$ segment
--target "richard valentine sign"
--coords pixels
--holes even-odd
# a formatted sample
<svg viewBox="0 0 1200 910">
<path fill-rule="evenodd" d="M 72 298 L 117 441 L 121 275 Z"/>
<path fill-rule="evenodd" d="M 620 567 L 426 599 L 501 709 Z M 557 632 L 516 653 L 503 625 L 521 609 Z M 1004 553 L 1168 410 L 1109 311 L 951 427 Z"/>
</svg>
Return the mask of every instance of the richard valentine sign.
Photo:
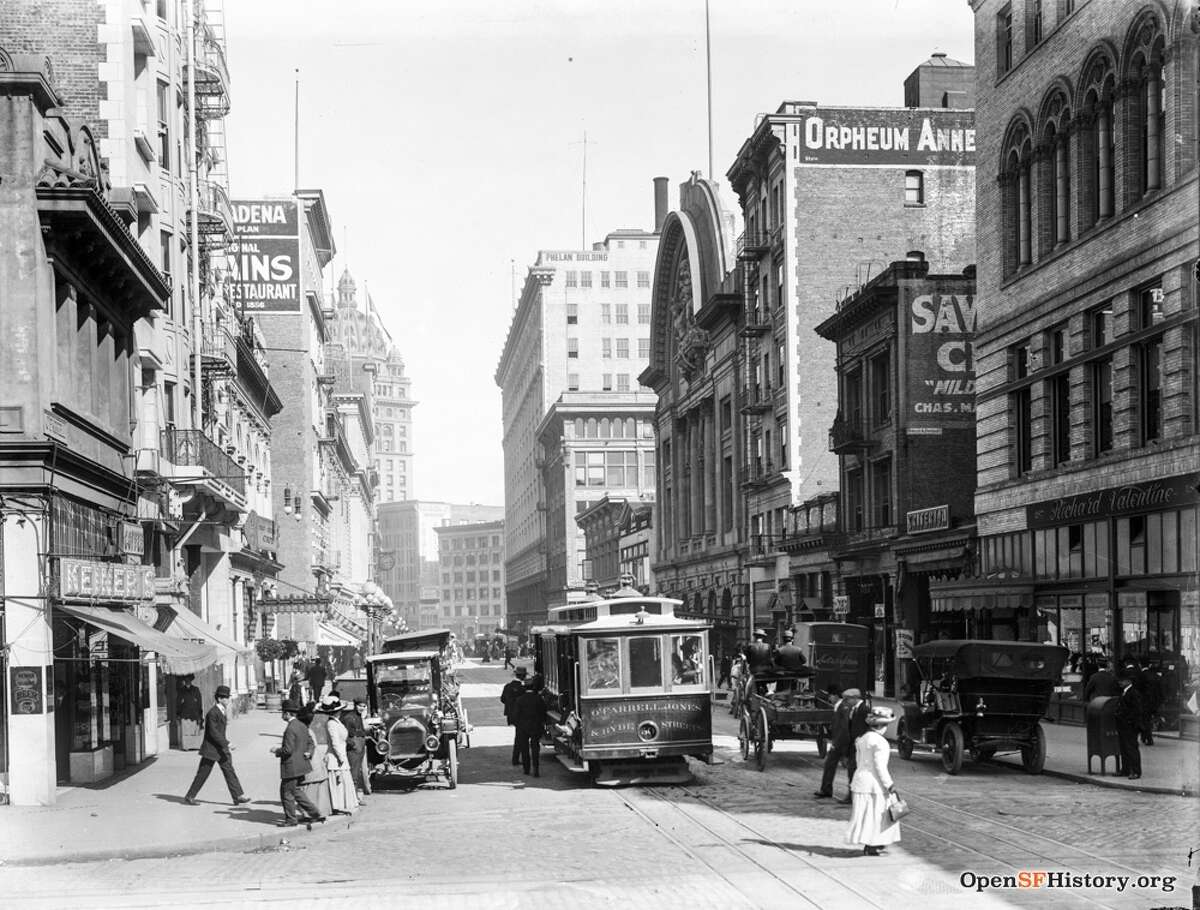
<svg viewBox="0 0 1200 910">
<path fill-rule="evenodd" d="M 920 427 L 934 428 L 974 426 L 975 378 L 972 345 L 976 322 L 976 297 L 972 294 L 926 292 L 929 285 L 901 287 L 902 317 L 906 335 L 907 359 L 905 371 L 907 400 L 906 424 L 909 428 Z"/>
<path fill-rule="evenodd" d="M 799 127 L 797 150 L 800 164 L 911 165 L 916 166 L 975 166 L 975 129 L 973 112 L 958 110 L 937 111 L 914 109 L 830 109 L 817 109 L 804 117 Z"/>
<path fill-rule="evenodd" d="M 1075 524 L 1132 514 L 1154 512 L 1196 503 L 1200 498 L 1195 488 L 1196 475 L 1182 475 L 1165 479 L 1121 486 L 1046 501 L 1027 506 L 1027 525 L 1030 530 Z"/>
<path fill-rule="evenodd" d="M 229 257 L 232 279 L 232 294 L 236 305 L 249 312 L 299 313 L 301 309 L 300 278 L 300 250 L 297 203 L 293 200 L 245 200 L 232 202 L 235 226 L 235 240 Z"/>
</svg>

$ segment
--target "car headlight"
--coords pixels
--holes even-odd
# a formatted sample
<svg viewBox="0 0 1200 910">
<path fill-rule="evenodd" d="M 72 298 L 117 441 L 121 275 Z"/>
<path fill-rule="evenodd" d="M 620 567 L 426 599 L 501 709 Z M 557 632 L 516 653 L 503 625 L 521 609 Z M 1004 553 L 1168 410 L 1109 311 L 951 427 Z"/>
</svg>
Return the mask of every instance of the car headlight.
<svg viewBox="0 0 1200 910">
<path fill-rule="evenodd" d="M 427 751 L 431 752 L 435 752 L 438 748 L 440 744 L 440 740 L 438 736 L 430 734 L 432 735 L 427 736 L 424 743 Z"/>
</svg>

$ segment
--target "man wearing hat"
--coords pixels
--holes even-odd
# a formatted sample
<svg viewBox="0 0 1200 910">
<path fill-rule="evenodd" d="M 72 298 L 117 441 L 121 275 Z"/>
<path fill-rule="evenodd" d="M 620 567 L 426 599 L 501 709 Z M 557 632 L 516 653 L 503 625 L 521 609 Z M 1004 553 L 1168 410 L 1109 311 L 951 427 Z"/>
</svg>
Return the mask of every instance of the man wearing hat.
<svg viewBox="0 0 1200 910">
<path fill-rule="evenodd" d="M 794 643 L 794 631 L 788 628 L 782 635 L 783 643 L 776 649 L 775 656 L 778 665 L 783 669 L 789 671 L 795 671 L 803 669 L 807 663 L 802 649 Z"/>
<path fill-rule="evenodd" d="M 815 799 L 831 798 L 838 765 L 845 759 L 848 773 L 848 785 L 852 781 L 856 766 L 855 739 L 851 730 L 851 720 L 855 719 L 855 726 L 865 731 L 865 707 L 860 689 L 851 688 L 844 691 L 834 708 L 830 732 L 830 739 L 824 762 L 823 773 L 820 788 L 813 794 Z M 848 797 L 842 802 L 850 802 Z"/>
<path fill-rule="evenodd" d="M 1127 667 L 1118 672 L 1117 683 L 1121 690 L 1114 715 L 1117 730 L 1122 769 L 1132 781 L 1141 778 L 1141 764 L 1139 742 L 1139 734 L 1143 727 L 1143 703 L 1135 684 L 1135 668 Z"/>
<path fill-rule="evenodd" d="M 193 781 L 184 798 L 185 804 L 192 806 L 199 805 L 196 796 L 208 778 L 214 763 L 218 764 L 223 774 L 234 805 L 250 802 L 250 798 L 244 795 L 242 787 L 232 764 L 231 747 L 226 737 L 227 711 L 231 693 L 229 687 L 222 685 L 215 690 L 215 703 L 205 717 L 204 734 L 200 749 L 200 763 Z"/>
<path fill-rule="evenodd" d="M 324 821 L 319 808 L 313 804 L 301 786 L 305 776 L 311 769 L 310 759 L 314 748 L 307 725 L 297 717 L 301 706 L 288 699 L 281 705 L 283 718 L 287 724 L 282 737 L 281 745 L 270 750 L 280 759 L 281 784 L 280 789 L 280 799 L 285 818 L 280 827 L 296 826 L 299 822 L 297 805 L 307 813 L 306 822 Z"/>
<path fill-rule="evenodd" d="M 517 699 L 524 693 L 527 674 L 527 667 L 519 666 L 514 669 L 514 679 L 507 683 L 502 691 L 501 699 L 507 724 L 515 727 L 514 710 Z M 512 766 L 520 765 L 519 748 L 520 731 L 514 731 L 514 741 L 512 751 Z"/>
</svg>

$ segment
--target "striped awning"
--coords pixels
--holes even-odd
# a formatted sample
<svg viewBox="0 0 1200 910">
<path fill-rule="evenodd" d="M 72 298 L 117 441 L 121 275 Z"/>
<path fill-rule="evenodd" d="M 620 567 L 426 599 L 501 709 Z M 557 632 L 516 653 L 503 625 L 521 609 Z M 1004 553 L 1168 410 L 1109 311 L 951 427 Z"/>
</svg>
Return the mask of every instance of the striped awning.
<svg viewBox="0 0 1200 910">
<path fill-rule="evenodd" d="M 218 658 L 217 649 L 213 645 L 193 642 L 170 636 L 156 629 L 132 614 L 122 610 L 103 607 L 56 603 L 55 610 L 69 614 L 132 644 L 147 652 L 154 652 L 168 674 L 181 675 L 196 673 L 212 665 Z"/>
<path fill-rule="evenodd" d="M 930 584 L 931 612 L 969 611 L 1016 608 L 1033 605 L 1033 584 L 1008 584 L 993 582 L 983 582 L 970 584 L 956 583 L 941 585 Z"/>
</svg>

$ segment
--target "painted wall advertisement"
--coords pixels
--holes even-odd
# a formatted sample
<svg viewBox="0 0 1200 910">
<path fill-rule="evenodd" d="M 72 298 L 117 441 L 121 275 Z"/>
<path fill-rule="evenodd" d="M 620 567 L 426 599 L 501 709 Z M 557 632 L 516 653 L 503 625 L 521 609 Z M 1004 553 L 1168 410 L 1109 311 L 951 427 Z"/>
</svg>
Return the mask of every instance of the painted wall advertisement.
<svg viewBox="0 0 1200 910">
<path fill-rule="evenodd" d="M 235 237 L 229 256 L 231 275 L 231 292 L 234 304 L 246 312 L 299 313 L 301 309 L 300 276 L 300 247 L 297 203 L 293 200 L 244 200 L 233 202 Z"/>
<path fill-rule="evenodd" d="M 44 667 L 40 666 L 27 667 L 13 666 L 10 671 L 11 711 L 13 715 L 25 715 L 45 713 L 42 683 Z"/>
<path fill-rule="evenodd" d="M 974 427 L 975 377 L 972 345 L 976 322 L 976 297 L 972 294 L 929 293 L 926 285 L 900 287 L 901 304 L 906 336 L 907 360 L 905 372 L 907 402 L 906 431 L 936 433 L 947 427 Z"/>
<path fill-rule="evenodd" d="M 932 166 L 975 166 L 975 124 L 973 111 L 962 110 L 830 108 L 816 110 L 805 117 L 799 127 L 798 148 L 800 165 L 885 165 L 921 167 Z"/>
</svg>

